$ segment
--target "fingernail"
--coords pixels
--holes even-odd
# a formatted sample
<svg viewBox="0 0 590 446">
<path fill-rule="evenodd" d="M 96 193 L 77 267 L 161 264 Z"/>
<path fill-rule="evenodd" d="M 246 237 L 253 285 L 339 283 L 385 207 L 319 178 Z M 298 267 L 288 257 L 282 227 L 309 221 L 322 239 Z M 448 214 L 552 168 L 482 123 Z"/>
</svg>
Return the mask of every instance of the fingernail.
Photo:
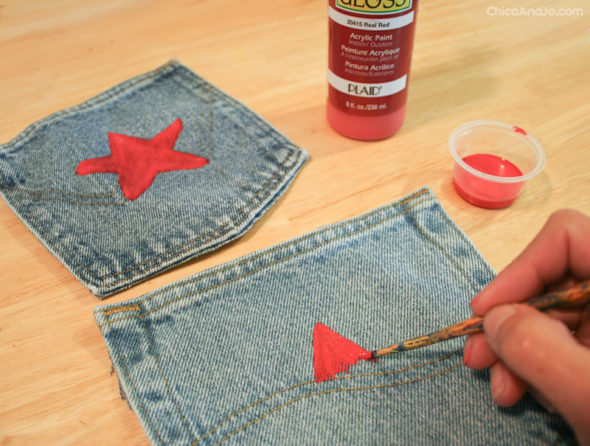
<svg viewBox="0 0 590 446">
<path fill-rule="evenodd" d="M 484 320 L 484 330 L 486 334 L 492 337 L 496 337 L 497 333 L 499 329 L 506 319 L 512 316 L 516 312 L 516 308 L 511 305 L 500 305 L 500 306 L 493 308 L 485 315 Z"/>
<path fill-rule="evenodd" d="M 464 347 L 463 362 L 464 365 L 467 365 L 470 357 L 471 356 L 472 346 L 472 339 L 469 337 L 466 342 Z"/>
</svg>

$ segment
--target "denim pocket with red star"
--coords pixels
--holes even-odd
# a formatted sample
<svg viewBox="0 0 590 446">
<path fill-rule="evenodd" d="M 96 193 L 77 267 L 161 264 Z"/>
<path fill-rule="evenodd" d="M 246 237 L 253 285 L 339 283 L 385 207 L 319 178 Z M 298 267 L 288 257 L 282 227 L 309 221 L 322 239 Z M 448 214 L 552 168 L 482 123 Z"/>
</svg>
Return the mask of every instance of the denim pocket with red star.
<svg viewBox="0 0 590 446">
<path fill-rule="evenodd" d="M 105 297 L 187 260 L 212 250 L 244 234 L 287 188 L 307 158 L 307 154 L 252 111 L 177 62 L 173 61 L 155 70 L 124 82 L 79 105 L 54 114 L 31 125 L 11 141 L 0 146 L 0 193 L 19 217 L 65 266 L 98 297 Z"/>
</svg>

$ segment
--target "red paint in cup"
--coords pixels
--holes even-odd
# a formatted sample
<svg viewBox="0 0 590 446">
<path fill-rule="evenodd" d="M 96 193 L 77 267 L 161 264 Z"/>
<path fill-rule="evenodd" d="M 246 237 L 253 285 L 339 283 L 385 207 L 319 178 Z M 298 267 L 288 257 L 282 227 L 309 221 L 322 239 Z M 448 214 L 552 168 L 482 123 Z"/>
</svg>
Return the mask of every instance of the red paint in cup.
<svg viewBox="0 0 590 446">
<path fill-rule="evenodd" d="M 451 135 L 449 142 L 450 150 L 455 162 L 453 182 L 456 190 L 461 197 L 472 204 L 485 208 L 496 209 L 507 207 L 513 203 L 519 195 L 525 182 L 542 171 L 545 163 L 545 156 L 541 145 L 521 128 L 503 123 L 490 121 L 472 121 L 459 126 Z"/>
</svg>

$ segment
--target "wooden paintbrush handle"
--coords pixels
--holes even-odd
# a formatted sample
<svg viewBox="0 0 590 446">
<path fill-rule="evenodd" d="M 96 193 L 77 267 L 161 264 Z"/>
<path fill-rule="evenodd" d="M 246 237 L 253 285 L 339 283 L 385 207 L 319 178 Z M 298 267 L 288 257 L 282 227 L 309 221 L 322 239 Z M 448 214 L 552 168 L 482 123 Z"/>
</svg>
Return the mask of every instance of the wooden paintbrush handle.
<svg viewBox="0 0 590 446">
<path fill-rule="evenodd" d="M 426 346 L 435 343 L 458 337 L 481 332 L 483 329 L 483 317 L 475 316 L 468 319 L 430 334 L 407 340 L 382 349 L 378 350 L 372 352 L 372 357 L 376 358 L 394 353 Z M 577 285 L 566 290 L 553 292 L 522 302 L 523 303 L 534 307 L 540 310 L 545 310 L 556 307 L 579 305 L 586 303 L 590 298 L 590 280 L 578 283 Z"/>
<path fill-rule="evenodd" d="M 565 290 L 553 292 L 522 302 L 541 310 L 545 310 L 556 307 L 567 306 L 574 306 L 586 304 L 590 297 L 590 280 L 585 280 L 570 288 Z"/>
</svg>

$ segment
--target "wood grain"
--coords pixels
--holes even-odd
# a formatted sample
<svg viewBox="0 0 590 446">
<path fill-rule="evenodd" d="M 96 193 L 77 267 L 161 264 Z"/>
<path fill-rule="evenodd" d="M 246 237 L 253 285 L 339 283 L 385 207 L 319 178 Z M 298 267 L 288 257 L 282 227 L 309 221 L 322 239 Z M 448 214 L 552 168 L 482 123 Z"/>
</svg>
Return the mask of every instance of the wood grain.
<svg viewBox="0 0 590 446">
<path fill-rule="evenodd" d="M 590 9 L 584 0 L 499 2 L 475 0 L 458 5 L 430 0 L 420 4 L 406 123 L 395 137 L 372 144 L 345 139 L 330 129 L 325 119 L 327 48 L 327 1 L 219 0 L 122 0 L 36 1 L 0 0 L 0 141 L 7 142 L 35 120 L 78 103 L 123 80 L 152 69 L 174 57 L 256 111 L 312 156 L 283 198 L 239 241 L 109 298 L 110 302 L 123 301 L 223 262 L 383 205 L 429 184 L 452 217 L 498 271 L 525 247 L 553 211 L 569 206 L 590 214 L 590 111 L 588 103 L 590 71 Z M 147 444 L 139 422 L 120 398 L 116 377 L 109 374 L 111 365 L 91 312 L 98 302 L 34 237 L 0 199 L 0 444 Z M 501 120 L 524 128 L 543 143 L 549 159 L 545 171 L 527 185 L 522 197 L 509 209 L 492 211 L 472 207 L 456 195 L 451 184 L 452 162 L 446 145 L 449 134 L 459 123 L 475 119 Z M 582 8 L 584 16 L 501 16 L 489 14 L 489 6 Z"/>
</svg>

